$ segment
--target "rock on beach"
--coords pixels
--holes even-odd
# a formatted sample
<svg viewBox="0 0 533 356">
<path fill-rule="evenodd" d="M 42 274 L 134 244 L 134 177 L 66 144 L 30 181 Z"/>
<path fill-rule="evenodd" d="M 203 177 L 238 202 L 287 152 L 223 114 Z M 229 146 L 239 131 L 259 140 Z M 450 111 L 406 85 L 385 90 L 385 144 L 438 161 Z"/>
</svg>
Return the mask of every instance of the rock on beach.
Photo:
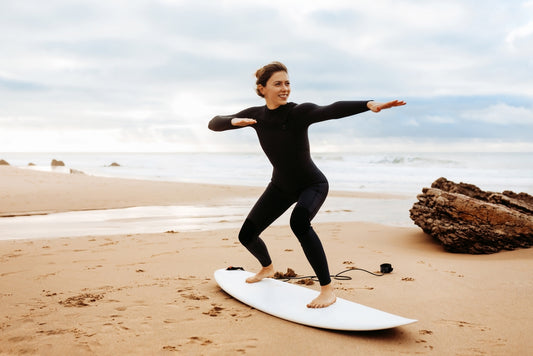
<svg viewBox="0 0 533 356">
<path fill-rule="evenodd" d="M 431 188 L 423 188 L 422 194 L 417 196 L 417 201 L 410 210 L 410 217 L 423 231 L 441 243 L 447 251 L 459 253 L 482 254 L 494 253 L 503 250 L 512 250 L 518 248 L 527 248 L 533 246 L 533 197 L 525 193 L 515 193 L 511 191 L 505 191 L 501 193 L 484 191 L 474 185 L 465 183 L 455 183 L 444 178 L 440 178 L 431 184 Z"/>
</svg>

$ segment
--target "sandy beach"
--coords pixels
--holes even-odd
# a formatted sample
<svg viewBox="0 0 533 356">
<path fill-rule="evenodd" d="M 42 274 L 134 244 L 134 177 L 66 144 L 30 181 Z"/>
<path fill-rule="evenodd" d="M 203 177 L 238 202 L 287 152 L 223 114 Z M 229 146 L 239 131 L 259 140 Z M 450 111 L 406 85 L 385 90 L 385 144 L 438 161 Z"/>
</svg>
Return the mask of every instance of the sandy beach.
<svg viewBox="0 0 533 356">
<path fill-rule="evenodd" d="M 42 239 L 0 240 L 0 355 L 34 354 L 39 355 L 149 355 L 154 354 L 213 355 L 392 355 L 400 354 L 457 355 L 527 355 L 533 347 L 529 333 L 533 328 L 533 304 L 528 300 L 533 293 L 533 249 L 500 252 L 492 255 L 462 255 L 449 253 L 417 227 L 398 227 L 350 221 L 313 224 L 325 247 L 332 274 L 354 266 L 376 271 L 381 263 L 391 263 L 395 271 L 380 278 L 357 270 L 349 273 L 353 280 L 335 282 L 337 296 L 419 321 L 413 324 L 389 330 L 368 332 L 338 332 L 298 325 L 263 313 L 234 300 L 219 288 L 212 277 L 216 269 L 237 265 L 253 271 L 259 265 L 237 240 L 238 228 L 191 232 L 175 231 L 145 234 L 128 234 Z M 0 217 L 5 220 L 16 216 L 71 211 L 161 205 L 200 204 L 224 207 L 224 202 L 232 199 L 258 197 L 263 188 L 132 180 L 36 171 L 0 166 Z M 270 227 L 263 235 L 273 257 L 276 270 L 283 272 L 289 267 L 301 275 L 310 275 L 312 271 L 289 227 L 283 225 Z M 331 196 L 384 200 L 391 195 L 332 192 Z"/>
</svg>

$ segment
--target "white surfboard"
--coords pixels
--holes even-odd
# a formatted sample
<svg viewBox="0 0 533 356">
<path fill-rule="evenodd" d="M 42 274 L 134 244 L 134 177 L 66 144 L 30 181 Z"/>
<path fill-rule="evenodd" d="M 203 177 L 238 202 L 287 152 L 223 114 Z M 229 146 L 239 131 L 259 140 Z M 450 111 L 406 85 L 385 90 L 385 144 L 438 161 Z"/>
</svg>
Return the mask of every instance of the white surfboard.
<svg viewBox="0 0 533 356">
<path fill-rule="evenodd" d="M 375 309 L 340 298 L 331 306 L 317 309 L 307 308 L 306 304 L 318 295 L 318 291 L 273 279 L 268 278 L 256 283 L 246 283 L 245 279 L 254 274 L 250 272 L 241 270 L 231 270 L 221 269 L 214 272 L 214 277 L 219 286 L 226 292 L 238 300 L 254 308 L 277 317 L 294 322 L 314 327 L 337 330 L 354 331 L 364 331 L 388 329 L 416 322 L 417 320 L 406 318 Z"/>
</svg>

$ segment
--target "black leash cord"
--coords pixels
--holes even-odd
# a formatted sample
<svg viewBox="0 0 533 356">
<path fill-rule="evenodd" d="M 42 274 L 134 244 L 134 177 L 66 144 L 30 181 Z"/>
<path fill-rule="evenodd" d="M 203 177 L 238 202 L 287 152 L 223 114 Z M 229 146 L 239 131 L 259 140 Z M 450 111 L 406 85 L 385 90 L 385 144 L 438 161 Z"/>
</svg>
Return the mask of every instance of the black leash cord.
<svg viewBox="0 0 533 356">
<path fill-rule="evenodd" d="M 365 269 L 357 268 L 353 267 L 355 268 L 350 268 L 340 272 L 334 275 L 330 275 L 331 278 L 337 280 L 352 280 L 352 276 L 343 275 L 344 273 L 356 270 L 362 271 L 370 274 L 376 276 L 382 276 L 386 274 L 384 273 L 377 273 L 371 272 Z M 292 280 L 309 279 L 310 279 L 314 281 L 319 281 L 317 277 L 315 276 L 298 276 L 296 277 L 283 277 L 278 279 L 286 281 Z"/>
</svg>

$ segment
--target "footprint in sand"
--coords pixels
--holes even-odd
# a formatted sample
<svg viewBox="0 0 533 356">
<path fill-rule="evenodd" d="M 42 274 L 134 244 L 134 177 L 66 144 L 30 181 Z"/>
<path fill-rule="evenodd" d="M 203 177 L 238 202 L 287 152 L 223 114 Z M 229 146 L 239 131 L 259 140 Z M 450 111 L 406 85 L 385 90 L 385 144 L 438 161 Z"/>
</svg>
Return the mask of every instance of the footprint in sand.
<svg viewBox="0 0 533 356">
<path fill-rule="evenodd" d="M 491 329 L 480 324 L 476 324 L 464 321 L 452 320 L 448 320 L 442 319 L 441 322 L 448 324 L 454 325 L 461 328 L 471 328 L 476 329 L 482 331 L 490 330 Z"/>
<path fill-rule="evenodd" d="M 90 306 L 90 303 L 93 303 L 103 298 L 104 294 L 83 293 L 76 296 L 70 297 L 64 300 L 63 300 L 58 303 L 66 307 L 83 307 Z"/>
<path fill-rule="evenodd" d="M 213 343 L 213 341 L 209 339 L 202 337 L 194 336 L 189 338 L 189 343 L 199 343 L 203 346 L 205 346 Z"/>
<path fill-rule="evenodd" d="M 179 351 L 177 347 L 175 346 L 169 345 L 165 345 L 167 346 L 163 346 L 162 349 L 164 351 L 178 352 Z"/>
<path fill-rule="evenodd" d="M 45 297 L 50 297 L 58 295 L 56 294 L 58 293 L 49 291 L 45 290 L 42 290 L 42 294 L 43 293 Z"/>
<path fill-rule="evenodd" d="M 420 332 L 418 334 L 428 336 L 426 335 L 431 335 L 434 333 L 430 330 L 426 330 L 422 329 L 418 331 Z M 418 339 L 414 342 L 419 343 L 421 343 L 426 344 L 428 341 L 424 339 Z M 431 345 L 426 345 L 423 347 L 430 349 L 428 350 L 433 350 L 433 346 Z"/>
<path fill-rule="evenodd" d="M 204 315 L 208 315 L 212 317 L 217 317 L 219 314 L 220 316 L 221 311 L 225 309 L 224 308 L 216 305 L 217 304 L 212 304 L 213 308 L 212 308 L 207 312 L 203 312 Z"/>
<path fill-rule="evenodd" d="M 210 298 L 208 297 L 203 295 L 192 293 L 188 293 L 190 294 L 181 294 L 181 297 L 192 300 L 207 300 Z"/>
</svg>

